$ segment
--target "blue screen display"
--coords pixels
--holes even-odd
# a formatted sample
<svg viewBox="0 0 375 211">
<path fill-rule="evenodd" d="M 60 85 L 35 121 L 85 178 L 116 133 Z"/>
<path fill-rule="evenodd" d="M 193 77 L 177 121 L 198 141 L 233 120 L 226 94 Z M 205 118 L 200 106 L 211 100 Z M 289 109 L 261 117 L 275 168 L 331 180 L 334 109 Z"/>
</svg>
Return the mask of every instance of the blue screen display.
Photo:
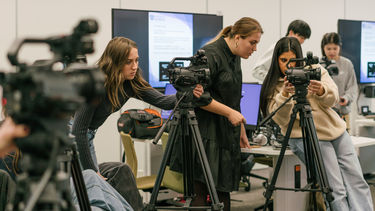
<svg viewBox="0 0 375 211">
<path fill-rule="evenodd" d="M 241 112 L 245 118 L 247 123 L 247 125 L 251 125 L 255 126 L 257 125 L 259 110 L 259 103 L 261 87 L 261 84 L 257 84 L 243 83 L 242 86 L 242 96 L 243 96 L 241 100 Z M 176 93 L 176 89 L 170 84 L 166 84 L 165 91 L 165 95 L 169 95 L 174 94 Z M 163 119 L 167 119 L 169 115 L 171 112 L 171 110 L 161 110 L 161 115 Z"/>
</svg>

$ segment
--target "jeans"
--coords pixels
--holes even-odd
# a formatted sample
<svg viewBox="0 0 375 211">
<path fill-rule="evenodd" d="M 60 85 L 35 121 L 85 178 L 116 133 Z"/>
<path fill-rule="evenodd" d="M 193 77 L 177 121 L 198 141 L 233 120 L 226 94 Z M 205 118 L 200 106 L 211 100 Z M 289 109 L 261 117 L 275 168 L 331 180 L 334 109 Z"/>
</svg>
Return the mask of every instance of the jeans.
<svg viewBox="0 0 375 211">
<path fill-rule="evenodd" d="M 108 183 L 101 178 L 97 173 L 90 169 L 87 169 L 82 172 L 86 187 L 90 205 L 95 208 L 94 210 L 119 211 L 133 211 L 133 209 L 125 199 Z M 70 184 L 71 188 L 72 200 L 78 209 L 78 201 L 74 187 L 72 178 Z"/>
<path fill-rule="evenodd" d="M 331 210 L 336 211 L 373 211 L 373 206 L 371 194 L 369 187 L 363 177 L 361 167 L 349 134 L 345 131 L 340 137 L 332 141 L 319 141 L 320 148 L 324 165 L 327 175 L 329 186 L 333 190 L 332 194 L 334 199 L 331 203 Z M 303 142 L 301 138 L 291 138 L 289 141 L 289 145 L 292 151 L 305 163 Z"/>
</svg>

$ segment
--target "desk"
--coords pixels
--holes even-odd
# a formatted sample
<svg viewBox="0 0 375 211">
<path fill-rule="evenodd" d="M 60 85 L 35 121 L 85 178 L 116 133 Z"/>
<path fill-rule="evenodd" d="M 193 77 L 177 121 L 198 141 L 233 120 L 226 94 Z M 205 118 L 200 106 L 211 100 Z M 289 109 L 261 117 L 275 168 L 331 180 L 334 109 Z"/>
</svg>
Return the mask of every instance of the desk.
<svg viewBox="0 0 375 211">
<path fill-rule="evenodd" d="M 354 134 L 357 136 L 359 136 L 360 128 L 365 126 L 370 127 L 374 127 L 375 125 L 375 120 L 371 118 L 372 119 L 356 119 L 355 122 L 355 129 Z"/>
<path fill-rule="evenodd" d="M 375 171 L 374 152 L 375 154 L 375 138 L 362 137 L 356 136 L 352 136 L 352 138 L 353 144 L 359 157 L 359 159 L 363 174 L 374 173 Z"/>
<path fill-rule="evenodd" d="M 156 145 L 152 143 L 153 139 L 142 139 L 132 138 L 134 142 L 134 146 L 136 151 L 138 162 L 138 170 L 137 174 L 139 177 L 142 176 L 146 176 L 155 175 L 158 173 L 163 155 L 162 142 L 163 141 L 159 140 L 157 145 Z"/>
<path fill-rule="evenodd" d="M 276 183 L 276 187 L 283 187 L 294 188 L 294 166 L 297 164 L 301 164 L 302 169 L 301 172 L 301 188 L 306 184 L 306 169 L 303 163 L 293 154 L 291 150 L 286 150 L 280 171 Z M 279 211 L 292 210 L 305 210 L 306 204 L 307 202 L 308 192 L 296 192 L 280 190 L 276 190 L 273 192 L 274 206 L 274 211 L 281 210 Z M 359 157 L 360 162 L 363 172 L 364 173 L 368 173 L 375 172 L 375 162 L 373 162 L 373 155 L 375 152 L 375 138 L 352 136 L 353 144 Z M 274 165 L 276 164 L 280 151 L 279 149 L 275 149 L 271 146 L 265 146 L 263 147 L 247 149 L 242 149 L 241 152 L 248 152 L 256 154 L 262 154 L 272 156 Z M 270 172 L 270 179 L 272 176 L 274 172 Z"/>
<path fill-rule="evenodd" d="M 306 179 L 306 170 L 305 166 L 291 150 L 286 150 L 280 170 L 278 176 L 277 181 L 275 185 L 277 187 L 283 187 L 294 188 L 294 166 L 298 164 L 301 165 L 301 187 L 303 187 L 307 184 Z M 306 204 L 307 202 L 308 192 L 297 192 L 281 190 L 275 190 L 273 193 L 273 207 L 275 211 L 298 210 L 305 210 Z M 274 150 L 272 146 L 265 146 L 263 147 L 247 149 L 241 149 L 242 152 L 248 152 L 256 154 L 262 154 L 272 156 L 273 162 L 276 165 L 280 152 L 279 148 Z M 270 178 L 272 178 L 273 170 L 270 174 Z"/>
</svg>

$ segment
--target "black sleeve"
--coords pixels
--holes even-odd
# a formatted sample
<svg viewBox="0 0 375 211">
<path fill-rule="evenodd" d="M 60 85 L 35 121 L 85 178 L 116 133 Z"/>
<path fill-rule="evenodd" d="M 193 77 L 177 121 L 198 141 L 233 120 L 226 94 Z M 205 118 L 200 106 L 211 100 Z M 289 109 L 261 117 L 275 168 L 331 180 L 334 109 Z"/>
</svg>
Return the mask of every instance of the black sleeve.
<svg viewBox="0 0 375 211">
<path fill-rule="evenodd" d="M 88 169 L 93 169 L 94 171 L 98 171 L 98 170 L 94 164 L 93 159 L 92 159 L 89 147 L 89 143 L 87 137 L 87 133 L 89 126 L 94 114 L 95 109 L 93 106 L 84 104 L 81 108 L 79 108 L 75 114 L 74 118 L 74 122 L 72 128 L 72 133 L 75 137 L 75 141 L 76 141 L 79 154 L 79 158 L 81 162 L 83 169 L 83 170 Z"/>
<path fill-rule="evenodd" d="M 151 89 L 147 89 L 141 92 L 139 97 L 137 97 L 137 98 L 162 109 L 169 110 L 173 109 L 175 105 L 176 101 L 176 96 L 174 95 L 165 95 L 161 93 L 155 89 L 153 88 L 149 88 Z"/>
</svg>

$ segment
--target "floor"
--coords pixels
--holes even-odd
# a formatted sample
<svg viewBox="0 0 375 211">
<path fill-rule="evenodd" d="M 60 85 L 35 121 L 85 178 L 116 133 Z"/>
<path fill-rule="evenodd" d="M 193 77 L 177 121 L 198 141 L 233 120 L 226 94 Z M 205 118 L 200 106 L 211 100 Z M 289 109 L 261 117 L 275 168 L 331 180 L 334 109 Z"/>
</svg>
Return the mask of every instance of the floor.
<svg viewBox="0 0 375 211">
<path fill-rule="evenodd" d="M 237 191 L 231 193 L 231 211 L 252 211 L 257 208 L 263 205 L 265 201 L 265 199 L 263 196 L 264 189 L 263 184 L 264 180 L 259 179 L 251 177 L 250 187 L 250 191 L 246 191 L 244 187 L 242 187 Z M 264 177 L 268 177 L 269 175 L 270 168 L 261 169 L 251 171 L 256 174 Z M 373 184 L 370 185 L 373 201 L 375 208 L 375 177 L 369 181 Z M 172 210 L 174 209 L 169 209 Z M 264 209 L 259 209 L 262 210 Z"/>
<path fill-rule="evenodd" d="M 252 211 L 256 208 L 263 205 L 265 201 L 265 199 L 263 196 L 264 188 L 262 184 L 263 182 L 264 181 L 256 178 L 251 178 L 251 188 L 249 192 L 245 191 L 244 188 L 240 188 L 240 190 L 231 194 L 231 210 L 234 211 Z M 373 179 L 368 180 L 370 185 L 374 207 L 375 209 L 375 177 L 371 178 Z M 267 168 L 268 169 L 260 169 L 252 171 L 256 174 L 261 175 L 266 177 L 270 174 L 267 172 L 271 170 Z"/>
</svg>

